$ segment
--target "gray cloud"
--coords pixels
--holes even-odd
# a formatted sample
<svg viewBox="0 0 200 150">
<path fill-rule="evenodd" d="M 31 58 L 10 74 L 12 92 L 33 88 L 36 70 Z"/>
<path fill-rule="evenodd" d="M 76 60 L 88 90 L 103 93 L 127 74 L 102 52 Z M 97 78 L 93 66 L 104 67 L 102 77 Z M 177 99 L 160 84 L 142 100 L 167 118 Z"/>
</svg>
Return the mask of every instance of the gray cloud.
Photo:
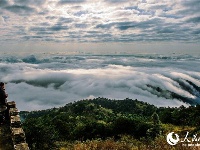
<svg viewBox="0 0 200 150">
<path fill-rule="evenodd" d="M 61 4 L 69 4 L 78 3 L 82 3 L 86 1 L 87 0 L 58 0 L 60 1 L 57 3 Z"/>
<path fill-rule="evenodd" d="M 188 22 L 199 23 L 200 21 L 200 16 L 192 18 L 191 18 L 186 21 Z"/>
<path fill-rule="evenodd" d="M 95 27 L 97 28 L 101 28 L 110 29 L 108 28 L 114 27 L 121 30 L 126 30 L 130 28 L 139 28 L 146 29 L 151 27 L 156 26 L 160 24 L 162 20 L 160 19 L 152 19 L 150 20 L 138 22 L 133 21 L 131 22 L 115 22 L 107 24 L 100 24 Z"/>
<path fill-rule="evenodd" d="M 176 32 L 176 30 L 169 28 L 165 28 L 161 29 L 157 32 L 160 33 L 172 33 Z"/>
<path fill-rule="evenodd" d="M 182 4 L 186 7 L 192 8 L 191 12 L 192 11 L 196 11 L 198 8 L 199 11 L 200 5 L 199 0 L 193 0 L 189 1 L 182 1 Z M 197 13 L 198 12 L 196 12 L 196 13 Z"/>
<path fill-rule="evenodd" d="M 63 23 L 61 24 L 66 23 L 71 23 L 75 20 L 73 18 L 69 18 L 61 17 L 58 19 L 58 23 Z"/>
<path fill-rule="evenodd" d="M 31 27 L 29 30 L 30 32 L 34 32 L 38 34 L 43 33 L 48 33 L 47 29 L 48 27 L 49 26 L 43 27 L 45 26 L 41 26 L 39 27 Z"/>
<path fill-rule="evenodd" d="M 82 28 L 83 29 L 88 27 L 88 25 L 83 23 L 78 23 L 74 25 L 76 26 L 74 27 L 78 28 Z"/>
<path fill-rule="evenodd" d="M 152 9 L 156 10 L 160 9 L 164 11 L 168 11 L 172 9 L 172 8 L 165 4 L 160 4 L 156 5 L 156 4 L 150 7 L 150 9 Z"/>
<path fill-rule="evenodd" d="M 30 0 L 26 1 L 22 0 L 14 0 L 14 3 L 20 5 L 33 5 L 40 6 L 46 2 L 46 0 L 41 0 L 43 1 L 39 0 Z"/>
<path fill-rule="evenodd" d="M 66 31 L 70 28 L 68 26 L 63 24 L 63 22 L 57 23 L 53 25 L 52 25 L 47 22 L 45 22 L 40 24 L 39 23 L 38 27 L 34 27 L 36 26 L 30 28 L 29 31 L 30 32 L 36 34 L 33 36 L 29 36 L 27 35 L 23 37 L 25 40 L 38 39 L 43 39 L 45 42 L 45 40 L 50 41 L 50 38 L 52 42 L 53 38 L 53 37 L 50 36 L 60 31 Z M 66 24 L 66 19 L 65 22 Z M 45 39 L 46 38 L 48 39 Z"/>
<path fill-rule="evenodd" d="M 0 0 L 0 8 L 5 6 L 9 4 L 8 3 L 7 0 Z"/>
<path fill-rule="evenodd" d="M 192 15 L 196 14 L 199 15 L 198 10 L 200 9 L 200 5 L 199 0 L 193 0 L 189 1 L 182 1 L 181 3 L 184 7 L 185 8 L 181 10 L 180 9 L 179 14 L 186 15 Z"/>
<path fill-rule="evenodd" d="M 30 13 L 34 13 L 35 11 L 35 9 L 31 7 L 27 6 L 19 5 L 13 5 L 5 7 L 5 9 L 11 12 L 22 15 L 26 15 L 25 16 L 29 14 Z"/>
<path fill-rule="evenodd" d="M 66 30 L 70 29 L 66 26 L 64 26 L 60 24 L 57 24 L 53 26 L 47 29 L 51 31 L 57 31 Z"/>
<path fill-rule="evenodd" d="M 129 2 L 129 0 L 104 0 L 105 2 L 114 3 L 120 3 Z"/>
<path fill-rule="evenodd" d="M 192 33 L 196 35 L 200 35 L 200 29 L 193 31 Z"/>
</svg>

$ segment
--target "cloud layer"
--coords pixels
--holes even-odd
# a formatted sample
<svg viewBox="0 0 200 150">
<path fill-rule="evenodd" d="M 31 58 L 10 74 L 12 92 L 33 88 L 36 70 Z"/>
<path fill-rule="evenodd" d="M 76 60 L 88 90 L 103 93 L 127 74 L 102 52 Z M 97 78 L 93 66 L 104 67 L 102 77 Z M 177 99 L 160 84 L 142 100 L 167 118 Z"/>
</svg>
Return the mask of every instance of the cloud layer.
<svg viewBox="0 0 200 150">
<path fill-rule="evenodd" d="M 31 0 L 27 1 L 19 0 L 9 0 L 11 1 L 1 0 L 0 3 L 0 29 L 1 35 L 0 42 L 11 41 L 42 41 L 65 42 L 124 42 L 145 41 L 149 42 L 154 41 L 173 41 L 197 43 L 200 39 L 200 21 L 199 8 L 200 10 L 199 0 L 182 1 L 178 0 L 177 1 L 159 0 L 137 0 L 133 1 L 123 0 L 102 0 L 98 1 L 82 0 Z"/>
<path fill-rule="evenodd" d="M 200 66 L 200 58 L 187 55 L 179 56 L 140 55 L 126 56 L 69 56 L 53 55 L 37 56 L 32 55 L 30 56 L 23 57 L 9 56 L 0 58 L 0 80 L 6 82 L 7 82 L 7 90 L 10 100 L 15 100 L 21 110 L 29 110 L 42 109 L 61 106 L 69 102 L 87 98 L 100 97 L 105 97 L 113 99 L 124 99 L 128 97 L 134 99 L 136 99 L 160 106 L 169 106 L 192 105 L 200 103 L 200 79 L 199 68 L 193 66 Z"/>
</svg>

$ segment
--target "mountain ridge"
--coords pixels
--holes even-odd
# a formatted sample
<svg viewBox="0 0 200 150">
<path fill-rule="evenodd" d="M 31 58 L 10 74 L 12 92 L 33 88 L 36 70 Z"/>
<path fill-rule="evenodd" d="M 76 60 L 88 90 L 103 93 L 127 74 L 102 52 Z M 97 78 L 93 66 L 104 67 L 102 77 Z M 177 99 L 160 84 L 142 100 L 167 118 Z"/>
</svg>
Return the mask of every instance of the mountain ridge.
<svg viewBox="0 0 200 150">
<path fill-rule="evenodd" d="M 184 135 L 186 130 L 193 132 L 199 132 L 200 119 L 199 115 L 200 107 L 199 105 L 195 106 L 185 107 L 184 106 L 171 108 L 169 107 L 157 107 L 144 102 L 127 98 L 123 100 L 114 100 L 98 97 L 100 98 L 82 100 L 67 104 L 63 107 L 37 111 L 27 112 L 21 112 L 20 115 L 24 118 L 23 125 L 30 148 L 34 149 L 55 149 L 56 146 L 59 147 L 56 143 L 63 141 L 69 142 L 93 140 L 98 139 L 105 140 L 111 138 L 115 141 L 119 140 L 125 136 L 129 136 L 139 141 L 144 145 L 144 140 L 152 141 L 158 137 L 163 137 L 169 132 L 176 131 L 181 135 Z M 164 137 L 164 142 L 167 144 Z"/>
</svg>

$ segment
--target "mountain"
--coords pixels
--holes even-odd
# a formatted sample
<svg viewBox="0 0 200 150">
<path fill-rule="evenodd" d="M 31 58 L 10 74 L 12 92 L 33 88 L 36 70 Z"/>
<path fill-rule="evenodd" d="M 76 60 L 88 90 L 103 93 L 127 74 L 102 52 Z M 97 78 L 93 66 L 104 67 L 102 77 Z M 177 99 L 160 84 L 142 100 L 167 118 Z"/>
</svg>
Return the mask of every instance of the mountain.
<svg viewBox="0 0 200 150">
<path fill-rule="evenodd" d="M 27 140 L 31 149 L 53 149 L 63 147 L 63 141 L 65 143 L 64 147 L 68 147 L 66 143 L 74 143 L 76 141 L 84 142 L 85 141 L 99 139 L 105 141 L 111 138 L 113 142 L 122 140 L 126 136 L 138 141 L 143 145 L 148 141 L 152 141 L 158 137 L 163 137 L 169 132 L 176 131 L 182 135 L 187 130 L 192 132 L 197 131 L 200 124 L 200 119 L 199 115 L 200 109 L 200 105 L 196 106 L 173 108 L 157 107 L 141 101 L 129 99 L 121 100 L 112 100 L 98 97 L 100 98 L 81 100 L 76 102 L 67 104 L 63 107 L 37 111 L 25 112 L 20 112 L 21 117 L 24 119 L 23 124 L 23 128 L 26 134 Z M 165 138 L 164 137 L 165 144 L 166 144 Z"/>
</svg>

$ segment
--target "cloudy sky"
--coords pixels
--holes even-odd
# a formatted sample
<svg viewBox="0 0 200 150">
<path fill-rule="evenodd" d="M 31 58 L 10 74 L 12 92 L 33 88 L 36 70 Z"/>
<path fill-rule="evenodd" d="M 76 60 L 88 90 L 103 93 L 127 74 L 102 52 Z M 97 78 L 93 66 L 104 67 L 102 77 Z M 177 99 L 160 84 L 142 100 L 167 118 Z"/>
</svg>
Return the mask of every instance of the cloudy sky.
<svg viewBox="0 0 200 150">
<path fill-rule="evenodd" d="M 128 0 L 25 0 L 0 0 L 0 37 L 1 51 L 11 51 L 20 50 L 31 51 L 52 50 L 77 51 L 81 50 L 102 51 L 106 49 L 110 51 L 120 50 L 124 49 L 132 51 L 137 50 L 145 50 L 149 49 L 160 50 L 193 50 L 197 52 L 199 50 L 200 42 L 200 0 L 136 0 L 132 1 Z"/>
</svg>

